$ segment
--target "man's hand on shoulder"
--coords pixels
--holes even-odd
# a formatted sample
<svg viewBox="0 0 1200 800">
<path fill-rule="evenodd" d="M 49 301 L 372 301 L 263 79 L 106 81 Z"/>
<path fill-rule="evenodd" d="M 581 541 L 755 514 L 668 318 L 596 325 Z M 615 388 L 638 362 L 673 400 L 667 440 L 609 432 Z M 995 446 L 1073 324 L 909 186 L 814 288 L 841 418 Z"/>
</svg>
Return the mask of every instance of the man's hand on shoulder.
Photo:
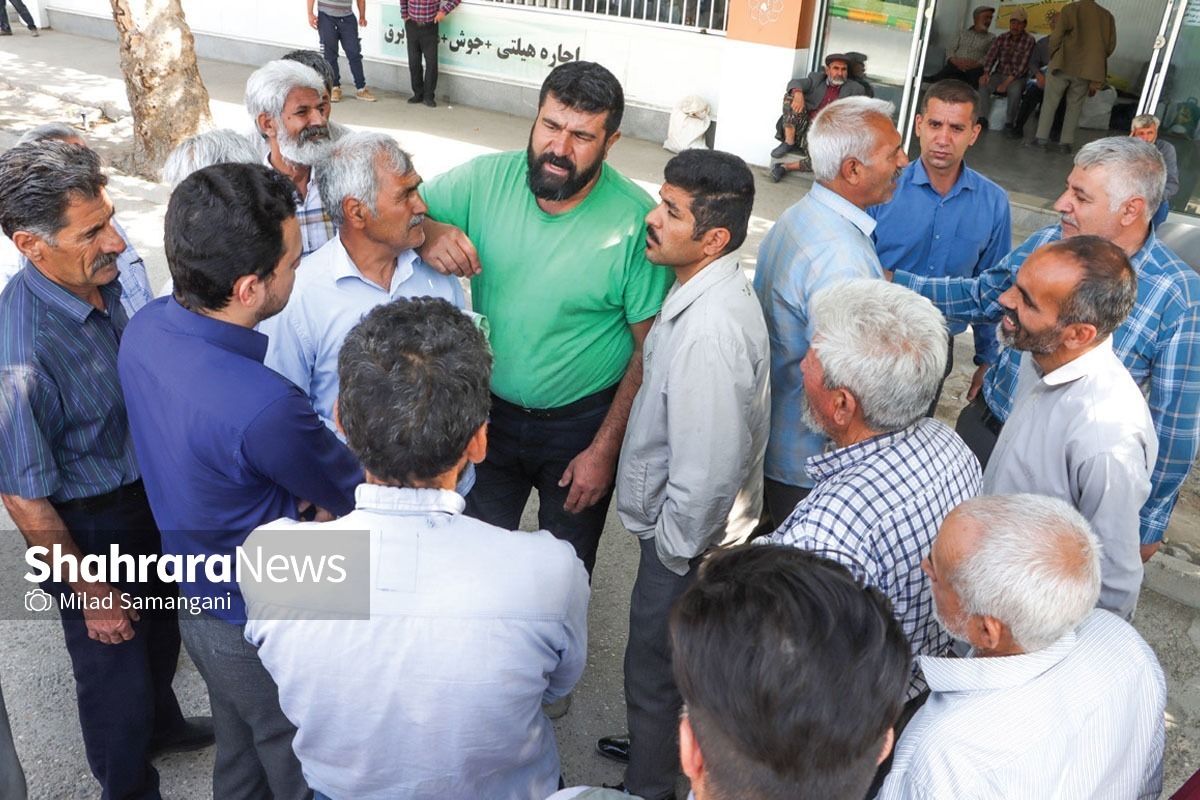
<svg viewBox="0 0 1200 800">
<path fill-rule="evenodd" d="M 476 248 L 464 232 L 455 226 L 438 222 L 427 217 L 422 224 L 426 235 L 425 242 L 416 250 L 422 259 L 443 274 L 469 278 L 482 272 Z"/>
<path fill-rule="evenodd" d="M 618 454 L 610 451 L 606 446 L 593 442 L 590 446 L 576 456 L 568 465 L 559 482 L 560 487 L 571 486 L 564 509 L 571 513 L 578 513 L 600 501 L 613 485 Z"/>
</svg>

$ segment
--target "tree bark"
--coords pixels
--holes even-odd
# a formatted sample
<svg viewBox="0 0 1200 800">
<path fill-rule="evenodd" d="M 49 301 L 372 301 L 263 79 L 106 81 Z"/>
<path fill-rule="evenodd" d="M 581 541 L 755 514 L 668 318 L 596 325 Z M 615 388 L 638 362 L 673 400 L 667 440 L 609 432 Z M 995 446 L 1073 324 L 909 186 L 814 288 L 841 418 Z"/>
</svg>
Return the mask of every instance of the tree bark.
<svg viewBox="0 0 1200 800">
<path fill-rule="evenodd" d="M 211 126 L 209 95 L 200 75 L 195 54 L 194 39 L 186 22 L 180 0 L 110 0 L 119 37 L 120 61 L 133 118 L 135 139 L 132 157 L 132 169 L 144 177 L 156 180 L 163 161 L 180 141 Z"/>
</svg>

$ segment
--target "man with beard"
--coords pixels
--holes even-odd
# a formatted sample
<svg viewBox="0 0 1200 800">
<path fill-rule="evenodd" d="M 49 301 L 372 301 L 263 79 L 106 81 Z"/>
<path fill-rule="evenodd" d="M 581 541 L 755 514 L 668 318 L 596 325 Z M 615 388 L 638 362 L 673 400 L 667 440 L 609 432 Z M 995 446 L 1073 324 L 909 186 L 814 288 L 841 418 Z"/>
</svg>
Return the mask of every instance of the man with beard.
<svg viewBox="0 0 1200 800">
<path fill-rule="evenodd" d="M 1085 520 L 1064 501 L 1037 495 L 1022 494 L 978 497 L 959 505 L 946 519 L 923 566 L 931 581 L 938 620 L 956 638 L 972 646 L 969 658 L 919 657 L 932 694 L 898 742 L 893 767 L 878 797 L 882 800 L 983 797 L 1157 798 L 1162 788 L 1166 688 L 1162 670 L 1152 650 L 1130 625 L 1094 606 L 1101 587 L 1100 545 Z"/>
<path fill-rule="evenodd" d="M 854 80 L 847 82 L 851 59 L 849 55 L 831 54 L 825 58 L 825 70 L 812 73 L 805 78 L 792 80 L 788 83 L 783 102 L 783 113 L 776 125 L 776 138 L 782 141 L 771 153 L 771 158 L 784 158 L 789 152 L 798 151 L 806 154 L 800 161 L 786 164 L 779 163 L 772 166 L 771 177 L 774 182 L 781 180 L 786 171 L 811 171 L 811 160 L 807 157 L 807 135 L 810 124 L 814 117 L 829 104 L 843 97 L 867 95 L 867 89 L 860 83 Z"/>
<path fill-rule="evenodd" d="M 539 494 L 539 526 L 572 543 L 590 574 L 611 496 L 614 473 L 631 405 L 642 380 L 642 344 L 673 277 L 650 264 L 644 254 L 644 218 L 654 204 L 646 193 L 603 161 L 618 138 L 624 103 L 622 87 L 609 70 L 592 62 L 570 62 L 554 69 L 541 87 L 538 112 L 526 150 L 481 156 L 424 184 L 421 191 L 429 209 L 422 259 L 442 271 L 472 278 L 473 309 L 489 319 L 495 362 L 489 448 L 467 502 L 467 513 L 506 530 L 516 529 L 532 488 Z"/>
<path fill-rule="evenodd" d="M 1077 236 L 1038 248 L 1021 266 L 1013 286 L 998 298 L 1005 311 L 998 332 L 1005 346 L 1031 354 L 1022 363 L 1010 416 L 1000 435 L 983 477 L 987 495 L 1034 491 L 1070 502 L 1090 523 L 1102 546 L 1102 583 L 1098 606 L 1130 620 L 1136 607 L 1143 571 L 1139 550 L 1138 512 L 1148 496 L 1158 443 L 1143 394 L 1113 351 L 1111 333 L 1126 319 L 1135 302 L 1138 281 L 1126 255 L 1114 244 L 1096 236 Z"/>
<path fill-rule="evenodd" d="M 349 512 L 362 472 L 352 454 L 320 420 L 299 388 L 263 364 L 268 340 L 254 326 L 285 308 L 300 259 L 301 241 L 290 182 L 277 172 L 258 164 L 220 164 L 194 172 L 173 192 L 165 217 L 165 250 L 173 281 L 173 296 L 154 299 L 132 320 L 119 352 L 118 369 L 130 411 L 130 430 L 154 515 L 163 531 L 163 551 L 184 560 L 220 556 L 234 563 L 238 547 L 255 527 L 315 506 L 314 517 L 326 519 Z M 244 640 L 245 606 L 231 569 L 225 576 L 198 569 L 193 579 L 181 582 L 181 592 L 205 611 L 189 616 L 180 633 L 207 686 L 218 740 L 213 779 L 213 798 L 305 798 L 311 796 L 291 745 L 295 729 L 280 709 L 277 689 L 254 650 Z"/>
<path fill-rule="evenodd" d="M 125 403 L 117 377 L 118 345 L 128 326 L 117 260 L 126 245 L 116 229 L 99 157 L 89 149 L 55 140 L 18 145 L 0 157 L 0 227 L 28 261 L 0 294 L 0 497 L 29 545 L 57 549 L 64 557 L 107 556 L 111 545 L 129 558 L 161 554 L 160 534 L 150 511 L 130 437 Z M 137 611 L 121 605 L 126 600 L 175 598 L 175 590 L 154 577 L 147 583 L 78 579 L 59 582 L 53 572 L 42 588 L 62 599 L 77 597 L 85 607 L 59 605 L 63 634 L 75 677 L 79 719 L 87 760 L 105 798 L 159 799 L 159 778 L 148 756 L 166 749 L 192 749 L 212 742 L 210 721 L 185 723 L 171 686 L 180 648 L 179 626 L 173 610 Z"/>
<path fill-rule="evenodd" d="M 328 155 L 333 142 L 328 119 L 330 99 L 323 80 L 315 70 L 295 61 L 277 60 L 268 63 L 253 73 L 246 83 L 245 105 L 259 135 L 270 147 L 264 163 L 286 176 L 293 185 L 294 202 L 302 236 L 302 255 L 308 255 L 323 245 L 337 232 L 330 216 L 324 209 L 320 193 L 313 179 L 313 165 Z"/>
</svg>

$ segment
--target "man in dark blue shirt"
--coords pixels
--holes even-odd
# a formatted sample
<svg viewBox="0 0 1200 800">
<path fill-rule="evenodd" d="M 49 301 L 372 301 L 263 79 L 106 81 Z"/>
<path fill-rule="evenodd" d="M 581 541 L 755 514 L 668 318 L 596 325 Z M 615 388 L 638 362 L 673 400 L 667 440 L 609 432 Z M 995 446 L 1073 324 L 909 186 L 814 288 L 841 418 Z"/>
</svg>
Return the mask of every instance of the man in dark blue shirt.
<svg viewBox="0 0 1200 800">
<path fill-rule="evenodd" d="M 160 539 L 139 476 L 117 373 L 118 344 L 127 324 L 117 263 L 125 244 L 115 227 L 98 156 L 86 148 L 51 140 L 17 146 L 0 157 L 0 225 L 28 262 L 0 294 L 0 497 L 28 544 L 77 559 L 85 555 L 109 555 L 110 545 L 133 557 L 160 554 Z M 80 579 L 58 583 L 53 572 L 42 587 L 59 598 L 64 635 L 76 679 L 79 716 L 88 762 L 106 798 L 159 799 L 158 775 L 146 755 L 173 745 L 202 746 L 213 741 L 208 721 L 185 723 L 171 686 L 181 643 L 174 610 L 136 610 L 133 601 L 143 598 L 177 599 L 174 588 L 151 576 L 145 583 Z"/>
<path fill-rule="evenodd" d="M 182 556 L 224 556 L 236 563 L 236 552 L 252 529 L 314 505 L 325 520 L 350 511 L 362 472 L 352 454 L 320 420 L 307 398 L 294 384 L 263 365 L 268 339 L 253 327 L 285 307 L 301 255 L 301 237 L 289 181 L 263 165 L 223 164 L 195 172 L 174 190 L 165 219 L 165 247 L 175 294 L 149 303 L 129 325 L 117 364 L 130 412 L 130 425 L 152 508 L 163 532 L 163 551 Z M 310 794 L 290 744 L 296 730 L 280 710 L 277 689 L 251 646 L 244 641 L 245 607 L 233 575 L 221 583 L 201 570 L 180 589 L 207 609 L 181 624 L 184 643 L 208 686 L 218 744 L 213 783 L 214 798 L 305 798 Z"/>
</svg>

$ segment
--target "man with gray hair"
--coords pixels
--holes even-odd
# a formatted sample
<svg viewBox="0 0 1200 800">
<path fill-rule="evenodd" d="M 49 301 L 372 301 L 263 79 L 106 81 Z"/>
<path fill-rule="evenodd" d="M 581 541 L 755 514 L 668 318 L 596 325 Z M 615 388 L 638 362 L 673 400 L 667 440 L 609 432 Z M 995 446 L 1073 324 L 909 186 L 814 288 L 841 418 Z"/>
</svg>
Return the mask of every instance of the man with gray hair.
<svg viewBox="0 0 1200 800">
<path fill-rule="evenodd" d="M 960 504 L 944 521 L 924 567 L 931 581 L 939 621 L 954 637 L 973 646 L 969 658 L 919 657 L 932 694 L 899 740 L 892 769 L 878 797 L 882 800 L 911 800 L 934 797 L 1072 797 L 1157 798 L 1162 789 L 1166 686 L 1154 653 L 1131 626 L 1106 611 L 1094 608 L 1101 586 L 1100 545 L 1083 517 L 1061 500 L 1030 494 L 982 496 Z"/>
<path fill-rule="evenodd" d="M 162 181 L 173 189 L 194 172 L 205 167 L 223 163 L 259 163 L 261 159 L 258 149 L 246 137 L 231 129 L 224 128 L 206 131 L 187 138 L 178 145 L 165 160 L 161 173 Z"/>
<path fill-rule="evenodd" d="M 993 267 L 972 278 L 929 278 L 897 271 L 892 279 L 930 298 L 949 319 L 976 324 L 997 323 L 1005 311 L 998 301 L 1030 254 L 1047 243 L 1083 234 L 1099 235 L 1120 247 L 1130 259 L 1137 276 L 1137 300 L 1127 320 L 1112 333 L 1113 349 L 1140 387 L 1148 386 L 1150 412 L 1159 442 L 1158 458 L 1151 479 L 1151 495 L 1141 509 L 1141 553 L 1144 561 L 1158 549 L 1179 493 L 1200 447 L 1200 277 L 1158 238 L 1149 222 L 1161 199 L 1165 180 L 1163 159 L 1152 146 L 1131 136 L 1102 138 L 1080 148 L 1064 192 L 1054 205 L 1062 221 L 1038 231 Z M 985 467 L 1000 431 L 1011 411 L 1022 354 L 1006 347 L 986 375 L 982 392 L 962 411 L 956 428 Z"/>
<path fill-rule="evenodd" d="M 876 223 L 865 209 L 889 201 L 907 161 L 900 136 L 891 120 L 893 104 L 880 100 L 856 97 L 834 101 L 817 116 L 809 130 L 808 149 L 817 182 L 805 197 L 783 213 L 761 243 L 753 284 L 766 319 L 771 347 L 771 428 L 764 467 L 766 512 L 777 525 L 813 487 L 813 479 L 805 471 L 805 459 L 825 451 L 826 436 L 799 423 L 803 395 L 799 366 L 810 345 L 809 299 L 821 288 L 852 278 L 883 276 L 871 236 Z"/>
<path fill-rule="evenodd" d="M 322 421 L 335 432 L 334 410 L 338 389 L 337 359 L 346 335 L 372 307 L 401 298 L 425 296 L 442 298 L 462 309 L 465 305 L 464 291 L 456 277 L 443 275 L 421 260 L 414 249 L 424 242 L 423 220 L 427 209 L 418 192 L 421 178 L 412 165 L 411 157 L 389 135 L 372 132 L 349 133 L 336 141 L 332 153 L 317 169 L 316 184 L 339 234 L 302 261 L 290 298 L 282 312 L 260 324 L 259 331 L 270 337 L 265 364 L 295 383 L 309 398 Z"/>
<path fill-rule="evenodd" d="M 1180 185 L 1177 153 L 1173 144 L 1159 137 L 1160 119 L 1152 114 L 1140 114 L 1131 120 L 1131 136 L 1152 144 L 1163 158 L 1166 170 L 1166 180 L 1162 200 L 1152 219 L 1152 224 L 1156 227 L 1166 220 L 1170 207 L 1170 201 L 1177 193 Z"/>
<path fill-rule="evenodd" d="M 316 251 L 335 234 L 336 229 L 329 213 L 324 209 L 320 192 L 313 180 L 313 165 L 329 154 L 333 141 L 328 119 L 330 99 L 322 77 L 313 69 L 295 61 L 279 60 L 269 62 L 251 74 L 246 84 L 245 105 L 258 134 L 270 147 L 264 162 L 288 178 L 294 187 L 297 216 L 301 226 L 303 256 Z"/>
<path fill-rule="evenodd" d="M 832 449 L 808 457 L 807 468 L 817 485 L 768 540 L 799 547 L 842 563 L 866 585 L 880 588 L 888 597 L 915 654 L 940 655 L 951 642 L 935 621 L 929 582 L 920 567 L 942 521 L 955 506 L 979 492 L 981 477 L 978 462 L 960 438 L 942 422 L 924 416 L 943 376 L 946 359 L 946 325 L 939 311 L 911 291 L 873 279 L 854 279 L 821 290 L 810 301 L 812 341 L 802 365 L 804 400 L 802 414 L 808 428 L 830 438 Z M 910 711 L 918 705 L 924 684 L 914 669 L 906 695 Z"/>
</svg>

